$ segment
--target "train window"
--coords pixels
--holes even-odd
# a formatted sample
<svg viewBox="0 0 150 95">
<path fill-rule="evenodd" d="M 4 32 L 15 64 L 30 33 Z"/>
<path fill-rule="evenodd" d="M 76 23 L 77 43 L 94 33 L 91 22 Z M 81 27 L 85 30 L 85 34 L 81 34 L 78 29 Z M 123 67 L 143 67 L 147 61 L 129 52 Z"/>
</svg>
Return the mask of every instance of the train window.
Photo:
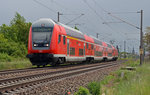
<svg viewBox="0 0 150 95">
<path fill-rule="evenodd" d="M 63 37 L 63 42 L 64 46 L 66 42 L 66 37 L 64 35 Z"/>
<path fill-rule="evenodd" d="M 61 41 L 61 35 L 59 35 L 58 42 L 59 44 Z"/>
<path fill-rule="evenodd" d="M 108 57 L 111 57 L 112 55 L 112 53 L 108 53 Z"/>
<path fill-rule="evenodd" d="M 109 44 L 107 44 L 109 48 L 111 48 L 113 47 Z"/>
<path fill-rule="evenodd" d="M 102 56 L 102 52 L 100 51 L 95 51 L 95 56 Z"/>
<path fill-rule="evenodd" d="M 99 52 L 99 56 L 102 56 L 102 52 Z"/>
<path fill-rule="evenodd" d="M 96 57 L 96 50 L 94 50 L 94 54 Z"/>
<path fill-rule="evenodd" d="M 83 49 L 79 49 L 79 56 L 82 56 L 83 54 Z"/>
<path fill-rule="evenodd" d="M 102 43 L 103 42 L 99 41 L 99 45 L 102 45 Z"/>
<path fill-rule="evenodd" d="M 75 48 L 71 47 L 70 48 L 70 55 L 75 55 Z"/>
<path fill-rule="evenodd" d="M 91 44 L 91 49 L 93 49 L 93 44 Z"/>
<path fill-rule="evenodd" d="M 88 50 L 88 43 L 86 43 L 87 48 Z"/>
</svg>

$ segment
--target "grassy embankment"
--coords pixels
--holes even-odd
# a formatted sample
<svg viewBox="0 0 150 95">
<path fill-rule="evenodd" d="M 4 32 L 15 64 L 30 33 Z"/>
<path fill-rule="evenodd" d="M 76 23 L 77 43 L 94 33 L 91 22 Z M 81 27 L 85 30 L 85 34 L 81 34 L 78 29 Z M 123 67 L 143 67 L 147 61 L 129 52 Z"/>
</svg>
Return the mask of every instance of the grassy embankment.
<svg viewBox="0 0 150 95">
<path fill-rule="evenodd" d="M 24 58 L 25 59 L 20 58 L 16 58 L 18 59 L 15 59 L 11 61 L 3 61 L 5 60 L 1 61 L 0 62 L 0 70 L 4 70 L 17 69 L 29 68 L 33 66 L 32 65 L 28 59 Z"/>
<path fill-rule="evenodd" d="M 149 95 L 150 93 L 150 61 L 145 62 L 142 66 L 139 66 L 139 59 L 138 61 L 132 60 L 128 60 L 130 61 L 124 62 L 125 66 L 136 67 L 136 70 L 131 70 L 121 69 L 114 72 L 110 73 L 110 75 L 106 76 L 100 83 L 100 87 L 99 91 L 96 91 L 100 93 L 94 94 L 95 95 Z M 86 92 L 83 88 L 79 91 L 81 95 L 94 95 L 89 93 L 90 92 L 95 93 L 90 90 L 91 89 L 86 89 Z M 80 95 L 79 94 L 76 93 L 76 95 Z M 91 86 L 94 88 L 94 85 Z M 84 94 L 81 93 L 85 92 L 84 93 Z M 99 84 L 98 82 L 97 84 Z"/>
</svg>

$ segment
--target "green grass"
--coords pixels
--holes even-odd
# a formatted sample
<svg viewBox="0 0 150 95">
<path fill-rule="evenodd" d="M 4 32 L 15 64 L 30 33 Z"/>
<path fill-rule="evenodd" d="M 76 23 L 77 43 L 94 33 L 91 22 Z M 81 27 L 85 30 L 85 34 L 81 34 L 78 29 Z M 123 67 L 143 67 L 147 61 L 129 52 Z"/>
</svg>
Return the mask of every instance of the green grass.
<svg viewBox="0 0 150 95">
<path fill-rule="evenodd" d="M 125 63 L 128 67 L 129 66 L 135 67 L 136 65 L 136 69 L 135 71 L 123 70 L 121 69 L 115 72 L 111 73 L 112 74 L 108 76 L 101 82 L 103 93 L 105 93 L 105 95 L 150 95 L 150 60 L 149 63 L 145 64 L 144 64 L 141 66 L 139 66 L 139 60 L 135 61 L 133 60 L 131 60 Z M 122 75 L 123 72 L 123 77 Z"/>
<path fill-rule="evenodd" d="M 91 82 L 89 83 L 87 88 L 85 88 L 81 87 L 78 92 L 77 92 L 73 95 L 89 95 L 89 91 L 92 95 L 125 95 L 150 95 L 150 59 L 149 61 L 145 61 L 143 65 L 141 66 L 138 64 L 140 63 L 139 60 L 132 59 L 128 59 L 128 61 L 124 63 L 122 63 L 126 66 L 136 67 L 136 69 L 131 71 L 132 70 L 121 69 L 114 72 L 110 73 L 110 75 L 106 76 L 102 81 L 98 82 Z M 99 88 L 99 90 L 96 89 Z"/>
<path fill-rule="evenodd" d="M 133 59 L 127 59 L 129 60 L 124 63 L 123 64 L 127 66 L 135 67 L 141 65 L 139 64 L 140 62 L 139 58 L 138 60 L 134 59 Z"/>
<path fill-rule="evenodd" d="M 15 59 L 11 61 L 7 61 L 3 62 L 5 61 L 0 61 L 0 70 L 4 70 L 17 69 L 29 68 L 33 66 L 32 65 L 29 60 L 25 58 L 23 59 L 18 58 L 16 59 Z"/>
</svg>

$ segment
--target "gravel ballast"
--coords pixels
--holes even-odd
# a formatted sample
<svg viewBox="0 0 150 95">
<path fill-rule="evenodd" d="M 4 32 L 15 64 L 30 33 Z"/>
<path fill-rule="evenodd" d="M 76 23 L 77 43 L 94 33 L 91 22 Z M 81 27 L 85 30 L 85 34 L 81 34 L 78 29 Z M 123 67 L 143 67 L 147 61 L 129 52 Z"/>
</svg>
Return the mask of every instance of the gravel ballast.
<svg viewBox="0 0 150 95">
<path fill-rule="evenodd" d="M 92 71 L 85 73 L 73 76 L 67 78 L 61 79 L 55 81 L 49 82 L 45 82 L 44 84 L 40 84 L 30 87 L 23 88 L 22 90 L 18 89 L 20 90 L 11 93 L 11 94 L 20 95 L 68 95 L 65 93 L 70 92 L 72 93 L 69 95 L 73 95 L 77 90 L 78 92 L 79 87 L 81 86 L 86 87 L 89 82 L 96 81 L 100 81 L 107 75 L 116 70 L 120 68 L 121 65 L 119 65 L 117 66 L 109 67 L 93 71 Z"/>
</svg>

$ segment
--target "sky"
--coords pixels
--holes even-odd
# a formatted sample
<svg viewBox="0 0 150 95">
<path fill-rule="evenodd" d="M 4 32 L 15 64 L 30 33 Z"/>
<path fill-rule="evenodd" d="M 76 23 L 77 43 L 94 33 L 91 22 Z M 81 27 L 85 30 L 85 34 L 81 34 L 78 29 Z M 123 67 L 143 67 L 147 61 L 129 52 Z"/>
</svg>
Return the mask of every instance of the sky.
<svg viewBox="0 0 150 95">
<path fill-rule="evenodd" d="M 150 0 L 0 0 L 0 25 L 5 24 L 9 25 L 11 20 L 14 18 L 16 11 L 20 14 L 25 18 L 27 22 L 31 22 L 32 23 L 40 18 L 50 18 L 56 21 L 57 21 L 57 14 L 58 10 L 62 15 L 60 15 L 60 22 L 64 24 L 68 24 L 68 26 L 73 27 L 76 25 L 79 29 L 82 32 L 96 37 L 96 33 L 99 33 L 99 39 L 103 41 L 108 42 L 111 40 L 115 40 L 114 45 L 118 45 L 122 52 L 124 49 L 124 41 L 126 41 L 126 51 L 131 52 L 134 46 L 135 51 L 139 53 L 140 30 L 117 19 L 108 14 L 109 13 L 113 14 L 112 15 L 130 23 L 136 26 L 136 27 L 140 27 L 140 13 L 136 13 L 143 9 L 143 32 L 145 32 L 146 27 L 150 26 L 150 20 L 149 22 L 150 14 L 150 10 L 149 3 L 150 5 Z"/>
</svg>

